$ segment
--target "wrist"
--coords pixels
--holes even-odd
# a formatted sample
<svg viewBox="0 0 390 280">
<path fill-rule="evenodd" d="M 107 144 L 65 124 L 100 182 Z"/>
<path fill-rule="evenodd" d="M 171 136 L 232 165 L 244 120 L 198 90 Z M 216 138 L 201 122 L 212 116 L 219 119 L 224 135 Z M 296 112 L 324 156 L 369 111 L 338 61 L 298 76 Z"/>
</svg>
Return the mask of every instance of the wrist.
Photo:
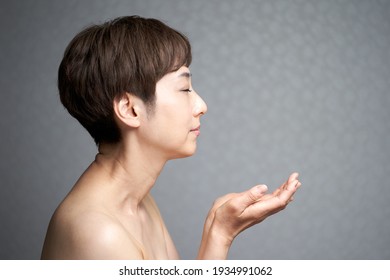
<svg viewBox="0 0 390 280">
<path fill-rule="evenodd" d="M 220 227 L 219 227 L 213 223 L 209 228 L 203 235 L 202 242 L 200 250 L 198 257 L 200 259 L 226 259 L 234 238 L 230 238 L 226 236 L 223 232 Z"/>
<path fill-rule="evenodd" d="M 210 228 L 209 233 L 211 240 L 213 240 L 213 242 L 219 246 L 223 247 L 230 248 L 233 242 L 234 238 L 235 237 L 231 236 L 225 232 L 224 233 L 223 227 L 221 227 L 215 223 L 214 222 Z"/>
</svg>

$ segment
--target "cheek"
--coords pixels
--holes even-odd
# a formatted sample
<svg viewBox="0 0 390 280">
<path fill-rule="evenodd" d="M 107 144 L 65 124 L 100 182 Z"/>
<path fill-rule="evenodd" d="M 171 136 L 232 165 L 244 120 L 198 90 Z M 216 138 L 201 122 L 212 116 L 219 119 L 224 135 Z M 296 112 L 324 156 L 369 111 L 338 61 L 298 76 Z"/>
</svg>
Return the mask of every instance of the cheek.
<svg viewBox="0 0 390 280">
<path fill-rule="evenodd" d="M 182 108 L 172 108 L 171 110 L 166 112 L 160 123 L 161 126 L 167 134 L 168 132 L 171 137 L 176 137 L 179 139 L 178 140 L 184 136 L 186 132 L 190 130 L 190 124 L 189 122 L 190 120 L 183 111 Z"/>
<path fill-rule="evenodd" d="M 178 96 L 182 98 L 178 98 L 170 101 L 163 104 L 159 107 L 159 113 L 163 121 L 167 124 L 171 123 L 171 126 L 178 125 L 183 125 L 187 126 L 191 122 L 192 116 L 192 109 L 187 99 L 180 96 Z"/>
<path fill-rule="evenodd" d="M 171 106 L 166 104 L 159 106 L 158 110 L 156 110 L 154 119 L 153 130 L 159 134 L 163 133 L 164 134 L 177 134 L 181 129 L 179 128 L 185 125 L 185 119 L 183 118 L 183 114 L 181 114 L 182 109 L 178 106 Z"/>
</svg>

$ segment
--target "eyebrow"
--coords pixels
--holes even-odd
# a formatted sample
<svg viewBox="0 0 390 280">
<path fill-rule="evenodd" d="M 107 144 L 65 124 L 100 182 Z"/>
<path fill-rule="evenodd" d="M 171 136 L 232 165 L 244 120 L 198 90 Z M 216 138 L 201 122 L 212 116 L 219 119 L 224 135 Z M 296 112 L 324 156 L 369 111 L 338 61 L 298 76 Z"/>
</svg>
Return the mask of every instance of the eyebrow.
<svg viewBox="0 0 390 280">
<path fill-rule="evenodd" d="M 193 75 L 192 74 L 188 72 L 184 72 L 180 74 L 179 73 L 178 77 L 184 77 L 189 78 Z"/>
</svg>

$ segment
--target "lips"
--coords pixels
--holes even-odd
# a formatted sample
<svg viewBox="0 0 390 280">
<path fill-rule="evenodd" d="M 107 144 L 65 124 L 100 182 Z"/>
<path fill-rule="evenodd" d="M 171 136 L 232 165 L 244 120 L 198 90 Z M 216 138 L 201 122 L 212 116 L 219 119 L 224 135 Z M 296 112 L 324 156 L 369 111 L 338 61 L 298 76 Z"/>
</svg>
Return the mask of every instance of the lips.
<svg viewBox="0 0 390 280">
<path fill-rule="evenodd" d="M 195 128 L 190 130 L 190 132 L 194 132 L 196 135 L 197 136 L 201 135 L 200 134 L 200 125 Z"/>
</svg>

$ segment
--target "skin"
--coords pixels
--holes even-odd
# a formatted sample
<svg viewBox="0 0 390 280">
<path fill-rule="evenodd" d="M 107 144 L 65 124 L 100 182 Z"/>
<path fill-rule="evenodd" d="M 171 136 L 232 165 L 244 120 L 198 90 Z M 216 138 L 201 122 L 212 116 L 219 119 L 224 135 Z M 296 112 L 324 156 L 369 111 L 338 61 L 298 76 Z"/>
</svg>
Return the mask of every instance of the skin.
<svg viewBox="0 0 390 280">
<path fill-rule="evenodd" d="M 183 66 L 178 70 L 164 76 L 156 85 L 156 104 L 152 113 L 140 99 L 128 93 L 114 101 L 115 118 L 121 130 L 122 140 L 116 144 L 100 144 L 97 156 L 53 214 L 47 233 L 42 253 L 42 259 L 178 259 L 179 256 L 157 207 L 150 192 L 165 164 L 168 160 L 190 156 L 196 152 L 196 140 L 199 135 L 200 117 L 207 112 L 207 105 L 192 88 L 189 69 Z M 267 194 L 265 185 L 256 186 L 245 192 L 228 194 L 216 200 L 206 219 L 198 259 L 226 259 L 230 247 L 235 237 L 245 229 L 260 222 L 269 216 L 285 208 L 301 184 L 298 180 L 298 173 L 292 173 L 288 180 L 272 193 Z"/>
</svg>

